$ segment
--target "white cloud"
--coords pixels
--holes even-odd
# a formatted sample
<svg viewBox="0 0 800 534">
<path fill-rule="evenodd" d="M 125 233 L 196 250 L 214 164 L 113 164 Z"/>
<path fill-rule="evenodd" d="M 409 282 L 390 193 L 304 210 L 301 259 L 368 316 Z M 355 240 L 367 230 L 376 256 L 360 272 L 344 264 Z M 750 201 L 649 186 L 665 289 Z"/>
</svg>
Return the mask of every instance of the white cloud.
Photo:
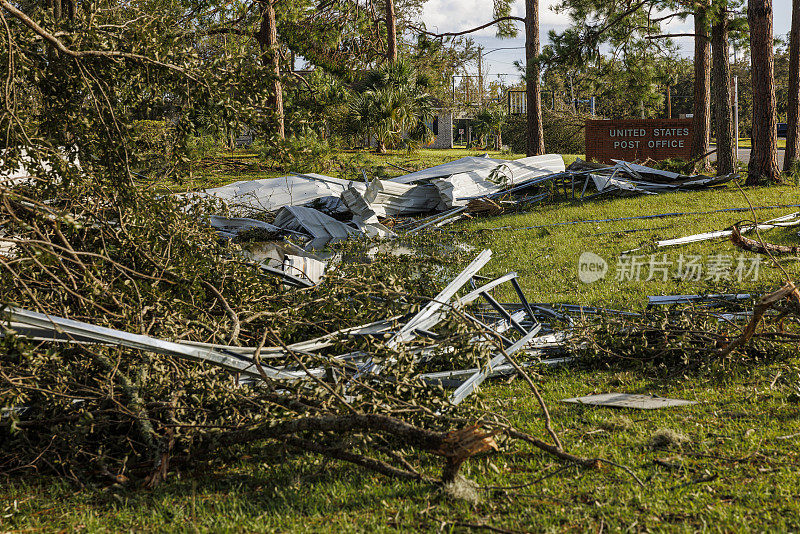
<svg viewBox="0 0 800 534">
<path fill-rule="evenodd" d="M 430 0 L 424 5 L 422 18 L 429 30 L 439 32 L 454 32 L 466 30 L 492 21 L 492 0 Z M 540 9 L 540 23 L 541 27 L 565 26 L 570 22 L 566 15 L 553 13 L 549 5 L 545 8 Z M 512 6 L 512 15 L 523 17 L 525 9 L 523 1 L 517 0 Z M 492 26 L 471 35 L 477 36 L 494 36 L 496 31 Z"/>
</svg>

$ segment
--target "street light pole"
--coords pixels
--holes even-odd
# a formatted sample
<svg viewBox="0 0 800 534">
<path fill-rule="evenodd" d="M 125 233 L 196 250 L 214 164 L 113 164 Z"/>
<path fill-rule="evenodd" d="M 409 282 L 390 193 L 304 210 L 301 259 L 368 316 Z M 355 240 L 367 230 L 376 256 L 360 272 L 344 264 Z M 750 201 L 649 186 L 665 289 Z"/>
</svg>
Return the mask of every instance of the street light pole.
<svg viewBox="0 0 800 534">
<path fill-rule="evenodd" d="M 739 158 L 739 107 L 738 84 L 738 75 L 734 75 L 733 77 L 734 109 L 733 107 L 734 123 L 735 146 L 736 148 L 736 160 L 738 164 Z"/>
</svg>

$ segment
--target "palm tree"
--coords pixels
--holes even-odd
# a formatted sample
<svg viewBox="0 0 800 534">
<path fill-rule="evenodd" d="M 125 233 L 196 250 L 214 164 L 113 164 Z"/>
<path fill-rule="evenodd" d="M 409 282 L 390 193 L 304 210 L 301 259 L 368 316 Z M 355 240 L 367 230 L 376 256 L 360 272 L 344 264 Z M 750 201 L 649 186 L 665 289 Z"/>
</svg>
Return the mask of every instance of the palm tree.
<svg viewBox="0 0 800 534">
<path fill-rule="evenodd" d="M 498 151 L 502 149 L 502 135 L 501 130 L 506 121 L 506 114 L 504 110 L 501 106 L 491 106 L 483 109 L 477 113 L 472 125 L 474 131 L 480 136 L 482 146 L 486 146 L 486 138 L 494 133 L 495 136 L 495 147 Z"/>
<path fill-rule="evenodd" d="M 362 133 L 375 139 L 378 153 L 385 153 L 388 147 L 395 147 L 406 143 L 411 145 L 429 140 L 432 134 L 426 123 L 433 118 L 433 99 L 427 91 L 428 81 L 417 74 L 407 61 L 400 60 L 388 64 L 367 74 L 361 89 L 350 99 L 348 117 L 352 124 Z"/>
</svg>

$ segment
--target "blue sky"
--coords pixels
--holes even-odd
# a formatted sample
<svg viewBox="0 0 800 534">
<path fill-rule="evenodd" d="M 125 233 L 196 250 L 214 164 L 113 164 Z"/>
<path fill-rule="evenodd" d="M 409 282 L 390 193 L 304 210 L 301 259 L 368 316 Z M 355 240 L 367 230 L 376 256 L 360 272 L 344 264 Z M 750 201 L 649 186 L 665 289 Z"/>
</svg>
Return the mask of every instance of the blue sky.
<svg viewBox="0 0 800 534">
<path fill-rule="evenodd" d="M 429 30 L 441 32 L 461 31 L 486 23 L 492 19 L 492 0 L 430 0 L 424 5 L 423 18 Z M 472 34 L 476 44 L 484 46 L 484 64 L 488 80 L 501 78 L 510 84 L 518 80 L 518 74 L 512 63 L 524 57 L 524 38 L 504 39 L 496 39 L 494 29 L 488 28 Z M 548 0 L 540 0 L 540 27 L 542 43 L 546 45 L 548 32 L 553 29 L 560 32 L 570 22 L 565 15 L 553 13 Z M 791 16 L 791 0 L 774 0 L 774 34 L 784 36 L 789 32 Z M 690 17 L 683 21 L 676 21 L 665 27 L 666 33 L 687 33 L 693 31 L 693 21 Z M 678 38 L 674 41 L 680 46 L 683 53 L 689 56 L 693 53 L 693 43 L 691 38 Z M 524 0 L 516 0 L 512 8 L 512 14 L 524 17 Z M 516 48 L 511 50 L 487 51 L 507 47 Z M 520 35 L 524 34 L 520 23 Z M 477 67 L 473 66 L 472 70 L 476 71 Z"/>
</svg>

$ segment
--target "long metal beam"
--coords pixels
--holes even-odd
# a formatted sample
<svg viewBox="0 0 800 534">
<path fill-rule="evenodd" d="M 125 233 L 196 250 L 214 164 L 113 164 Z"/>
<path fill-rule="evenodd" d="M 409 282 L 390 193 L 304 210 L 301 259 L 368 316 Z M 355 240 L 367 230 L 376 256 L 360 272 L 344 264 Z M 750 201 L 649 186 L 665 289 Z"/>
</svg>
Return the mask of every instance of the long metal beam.
<svg viewBox="0 0 800 534">
<path fill-rule="evenodd" d="M 480 370 L 474 374 L 460 386 L 456 390 L 450 397 L 451 404 L 457 405 L 478 388 L 481 383 L 490 375 L 493 369 L 506 362 L 506 354 L 509 356 L 522 349 L 531 342 L 541 329 L 541 325 L 537 325 L 527 334 L 521 338 L 513 345 L 505 350 L 505 354 L 501 353 L 493 357 L 485 368 Z"/>
<path fill-rule="evenodd" d="M 262 376 L 251 359 L 236 353 L 217 349 L 193 347 L 143 335 L 126 332 L 14 307 L 10 307 L 3 311 L 10 321 L 47 329 L 82 339 L 88 338 L 103 343 L 178 357 L 199 362 L 208 363 L 233 371 L 248 374 L 259 379 Z M 305 372 L 286 371 L 262 364 L 262 367 L 269 378 L 294 380 L 308 376 Z"/>
</svg>

